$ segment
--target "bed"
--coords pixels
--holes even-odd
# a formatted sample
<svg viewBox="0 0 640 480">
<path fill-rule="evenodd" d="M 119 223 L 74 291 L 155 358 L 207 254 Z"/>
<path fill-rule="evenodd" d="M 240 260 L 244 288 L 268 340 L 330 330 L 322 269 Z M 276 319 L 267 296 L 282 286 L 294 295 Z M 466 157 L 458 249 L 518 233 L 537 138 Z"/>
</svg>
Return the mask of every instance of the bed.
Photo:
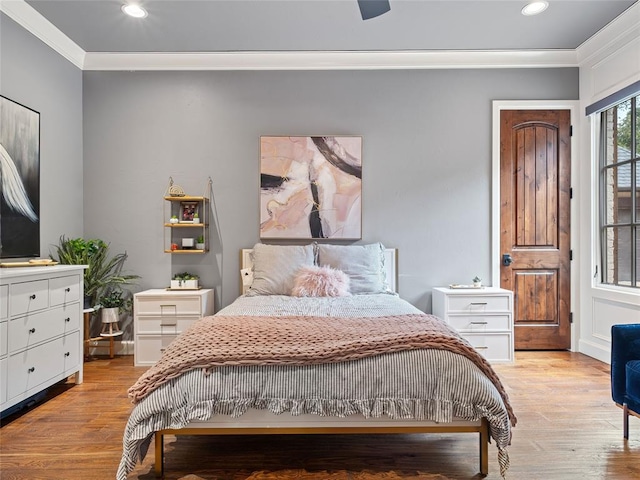
<svg viewBox="0 0 640 480">
<path fill-rule="evenodd" d="M 503 477 L 509 465 L 507 449 L 516 420 L 503 387 L 487 361 L 444 322 L 415 308 L 396 294 L 396 252 L 379 245 L 258 245 L 242 252 L 243 295 L 212 317 L 205 317 L 171 343 L 158 363 L 142 375 L 128 393 L 135 405 L 125 428 L 122 458 L 116 479 L 125 480 L 138 461 L 144 458 L 155 434 L 155 473 L 160 477 L 164 471 L 164 435 L 422 433 L 478 433 L 480 474 L 487 475 L 489 462 L 488 445 L 492 438 L 497 446 L 500 471 Z"/>
</svg>

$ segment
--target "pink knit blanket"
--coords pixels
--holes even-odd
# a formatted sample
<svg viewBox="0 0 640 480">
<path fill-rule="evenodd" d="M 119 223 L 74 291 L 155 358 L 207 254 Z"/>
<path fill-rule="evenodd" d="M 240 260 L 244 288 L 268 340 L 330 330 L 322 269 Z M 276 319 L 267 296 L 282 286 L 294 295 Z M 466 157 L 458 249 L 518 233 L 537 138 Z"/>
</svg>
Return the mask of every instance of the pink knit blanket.
<svg viewBox="0 0 640 480">
<path fill-rule="evenodd" d="M 467 357 L 491 380 L 502 397 L 513 425 L 516 420 L 501 382 L 488 362 L 465 340 L 455 331 L 435 316 L 424 314 L 408 314 L 404 315 L 377 317 L 256 316 L 212 316 L 203 318 L 174 340 L 167 348 L 159 361 L 139 378 L 128 392 L 132 402 L 137 403 L 161 385 L 188 371 L 196 369 L 209 369 L 225 365 L 255 365 L 288 364 L 297 365 L 331 363 L 349 361 L 375 355 L 417 349 L 444 349 Z"/>
</svg>

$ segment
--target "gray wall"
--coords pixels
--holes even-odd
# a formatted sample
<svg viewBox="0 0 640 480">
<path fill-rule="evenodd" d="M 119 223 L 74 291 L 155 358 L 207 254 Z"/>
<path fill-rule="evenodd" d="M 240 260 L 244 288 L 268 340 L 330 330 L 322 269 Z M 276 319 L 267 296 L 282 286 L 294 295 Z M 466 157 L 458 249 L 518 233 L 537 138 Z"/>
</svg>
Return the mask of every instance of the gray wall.
<svg viewBox="0 0 640 480">
<path fill-rule="evenodd" d="M 25 30 L 4 14 L 0 13 L 0 94 L 40 113 L 40 230 L 41 256 L 48 257 L 51 246 L 57 244 L 61 235 L 76 237 L 83 235 L 83 167 L 82 148 L 83 144 L 82 109 L 82 71 Z"/>
<path fill-rule="evenodd" d="M 229 304 L 239 293 L 239 250 L 259 242 L 259 168 L 258 145 L 260 135 L 354 134 L 363 136 L 363 243 L 377 241 L 399 249 L 399 290 L 402 297 L 430 312 L 430 288 L 454 282 L 469 282 L 474 275 L 490 279 L 491 205 L 491 100 L 578 99 L 578 68 L 562 69 L 522 69 L 320 72 L 84 72 L 84 97 L 85 235 L 102 237 L 130 254 L 129 269 L 143 276 L 139 289 L 167 286 L 172 273 L 187 269 L 200 273 L 204 286 L 218 286 L 218 307 Z M 163 254 L 163 196 L 170 176 L 189 193 L 201 195 L 207 176 L 212 176 L 222 243 L 221 255 L 189 256 Z"/>
</svg>

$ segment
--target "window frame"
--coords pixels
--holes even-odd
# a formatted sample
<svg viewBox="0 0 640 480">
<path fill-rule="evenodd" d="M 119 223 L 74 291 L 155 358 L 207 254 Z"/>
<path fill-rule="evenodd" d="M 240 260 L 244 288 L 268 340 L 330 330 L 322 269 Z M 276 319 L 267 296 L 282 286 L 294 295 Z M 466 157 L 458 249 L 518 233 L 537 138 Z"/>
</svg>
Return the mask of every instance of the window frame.
<svg viewBox="0 0 640 480">
<path fill-rule="evenodd" d="M 600 118 L 600 124 L 598 157 L 598 178 L 599 192 L 598 201 L 600 256 L 601 271 L 599 280 L 602 285 L 636 289 L 640 289 L 640 271 L 638 259 L 639 252 L 637 247 L 640 233 L 640 216 L 637 203 L 640 186 L 637 181 L 640 164 L 639 124 L 638 119 L 640 107 L 640 91 L 632 96 L 619 101 L 605 110 L 599 112 Z M 619 162 L 607 163 L 607 119 L 608 111 L 630 100 L 631 105 L 630 120 L 630 159 Z M 626 166 L 630 165 L 630 216 L 628 222 L 607 223 L 607 217 L 608 206 L 607 175 L 612 169 Z M 629 283 L 621 283 L 617 276 L 619 269 L 616 265 L 616 277 L 614 281 L 608 281 L 608 231 L 613 230 L 617 232 L 623 231 L 628 228 L 630 251 L 630 276 Z"/>
</svg>

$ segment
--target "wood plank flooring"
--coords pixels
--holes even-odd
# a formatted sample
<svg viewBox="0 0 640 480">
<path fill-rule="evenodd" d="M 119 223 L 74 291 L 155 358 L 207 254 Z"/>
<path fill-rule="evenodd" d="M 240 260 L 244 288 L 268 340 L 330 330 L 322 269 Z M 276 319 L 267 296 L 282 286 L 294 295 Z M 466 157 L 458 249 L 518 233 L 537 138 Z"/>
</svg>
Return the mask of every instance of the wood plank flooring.
<svg viewBox="0 0 640 480">
<path fill-rule="evenodd" d="M 509 394 L 518 419 L 510 449 L 511 465 L 507 478 L 517 480 L 640 479 L 640 419 L 630 418 L 630 440 L 625 442 L 622 436 L 622 412 L 610 399 L 609 366 L 583 355 L 567 352 L 517 352 L 515 364 L 494 366 Z M 450 479 L 479 479 L 477 436 L 469 434 L 446 435 L 365 435 L 181 437 L 167 441 L 165 478 L 190 480 L 211 479 L 244 480 L 254 472 L 287 470 L 369 472 L 382 479 L 393 473 L 401 478 L 420 478 L 421 474 L 440 474 Z M 122 435 L 131 407 L 126 395 L 127 389 L 146 369 L 133 367 L 132 357 L 100 358 L 85 363 L 85 382 L 81 385 L 62 383 L 51 389 L 48 399 L 34 408 L 5 419 L 0 430 L 0 476 L 1 480 L 28 479 L 101 480 L 114 478 L 121 454 Z M 153 456 L 149 455 L 128 478 L 144 480 L 153 479 Z M 496 447 L 489 446 L 490 460 L 488 480 L 499 479 Z"/>
</svg>

